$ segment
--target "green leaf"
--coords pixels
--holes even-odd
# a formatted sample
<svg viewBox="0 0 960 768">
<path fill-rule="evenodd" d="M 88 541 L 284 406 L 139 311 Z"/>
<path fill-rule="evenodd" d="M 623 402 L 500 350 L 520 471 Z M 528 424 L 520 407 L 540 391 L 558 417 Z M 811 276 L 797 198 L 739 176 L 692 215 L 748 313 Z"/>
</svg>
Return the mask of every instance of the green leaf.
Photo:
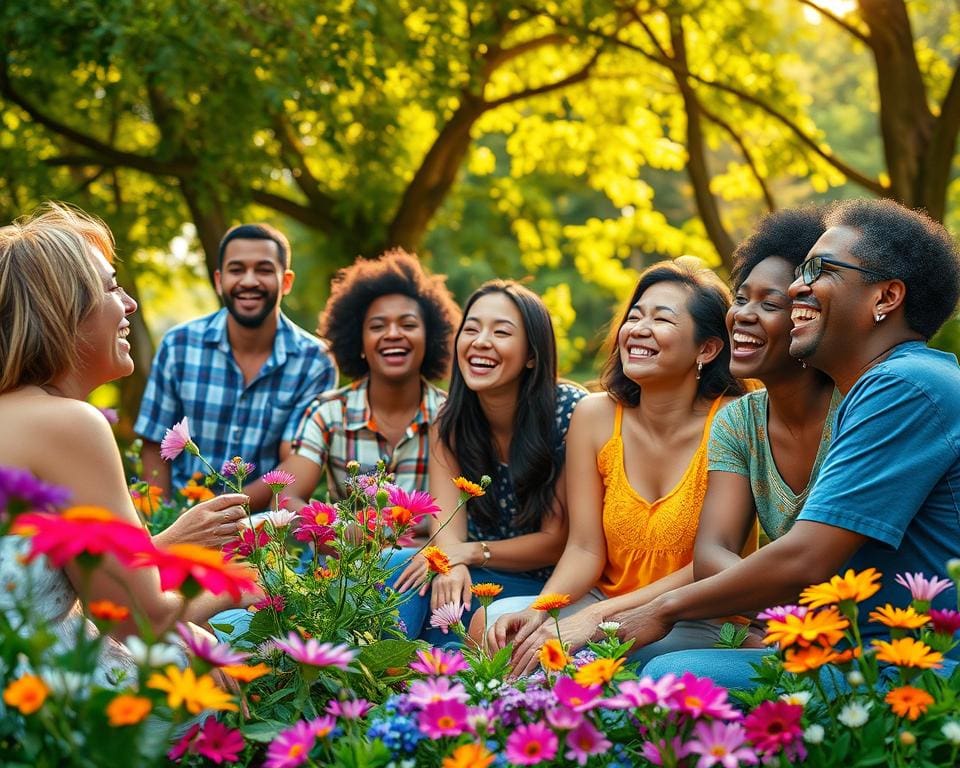
<svg viewBox="0 0 960 768">
<path fill-rule="evenodd" d="M 290 726 L 288 724 L 276 721 L 262 721 L 241 725 L 240 729 L 246 739 L 253 741 L 264 743 L 268 743 L 272 742 L 279 732 Z"/>
<path fill-rule="evenodd" d="M 358 657 L 359 661 L 369 669 L 371 673 L 376 674 L 381 673 L 390 668 L 405 667 L 410 663 L 419 645 L 415 641 L 391 639 L 377 641 L 363 648 Z"/>
</svg>

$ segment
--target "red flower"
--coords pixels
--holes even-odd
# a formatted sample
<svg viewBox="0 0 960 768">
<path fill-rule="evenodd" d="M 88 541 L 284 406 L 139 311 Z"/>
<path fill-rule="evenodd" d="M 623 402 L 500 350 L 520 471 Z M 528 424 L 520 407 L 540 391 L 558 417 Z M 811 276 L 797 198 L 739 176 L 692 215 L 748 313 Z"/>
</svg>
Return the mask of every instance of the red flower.
<svg viewBox="0 0 960 768">
<path fill-rule="evenodd" d="M 773 755 L 782 748 L 787 753 L 794 754 L 801 759 L 805 753 L 802 744 L 803 728 L 801 722 L 803 706 L 782 701 L 764 701 L 742 721 L 748 737 L 759 752 Z"/>
<path fill-rule="evenodd" d="M 246 567 L 229 561 L 218 551 L 191 544 L 175 544 L 164 550 L 157 550 L 141 559 L 140 564 L 156 566 L 160 571 L 161 588 L 165 590 L 179 589 L 189 580 L 215 595 L 228 592 L 234 600 L 239 600 L 242 592 L 256 591 L 255 572 Z M 189 585 L 182 591 L 187 595 L 195 595 L 196 588 Z"/>
<path fill-rule="evenodd" d="M 269 543 L 270 538 L 266 531 L 261 528 L 254 529 L 248 527 L 244 527 L 238 538 L 228 543 L 222 547 L 222 551 L 228 561 L 238 557 L 249 557 L 255 549 L 264 547 Z"/>
</svg>

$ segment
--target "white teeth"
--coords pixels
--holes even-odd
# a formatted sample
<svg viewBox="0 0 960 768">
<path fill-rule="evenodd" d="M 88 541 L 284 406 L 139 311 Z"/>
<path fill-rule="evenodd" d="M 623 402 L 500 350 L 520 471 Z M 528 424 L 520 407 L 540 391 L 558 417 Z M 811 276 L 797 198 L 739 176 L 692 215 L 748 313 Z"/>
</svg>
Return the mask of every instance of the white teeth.
<svg viewBox="0 0 960 768">
<path fill-rule="evenodd" d="M 118 330 L 118 336 L 121 338 L 127 338 L 130 333 L 130 326 L 126 326 Z"/>
<path fill-rule="evenodd" d="M 819 311 L 805 307 L 794 307 L 791 312 L 791 321 L 795 322 L 804 322 L 817 319 L 820 315 Z"/>
<path fill-rule="evenodd" d="M 657 352 L 648 348 L 642 347 L 628 347 L 628 355 L 635 357 L 649 357 L 654 356 Z"/>
<path fill-rule="evenodd" d="M 763 340 L 755 336 L 742 332 L 738 331 L 733 334 L 733 341 L 739 344 L 746 344 L 758 346 L 761 346 L 765 344 Z"/>
<path fill-rule="evenodd" d="M 497 362 L 489 358 L 475 357 L 468 358 L 468 362 L 471 366 L 492 368 L 496 366 Z"/>
<path fill-rule="evenodd" d="M 388 348 L 381 350 L 381 354 L 385 355 L 389 355 L 406 354 L 407 350 L 403 348 Z"/>
</svg>

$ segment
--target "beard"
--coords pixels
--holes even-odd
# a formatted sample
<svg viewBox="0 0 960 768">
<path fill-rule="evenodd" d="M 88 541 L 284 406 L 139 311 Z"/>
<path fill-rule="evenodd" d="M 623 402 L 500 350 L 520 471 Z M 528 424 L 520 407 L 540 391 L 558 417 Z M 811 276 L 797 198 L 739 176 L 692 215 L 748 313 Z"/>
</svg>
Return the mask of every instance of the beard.
<svg viewBox="0 0 960 768">
<path fill-rule="evenodd" d="M 243 290 L 229 294 L 224 293 L 222 297 L 225 308 L 238 324 L 247 328 L 259 328 L 264 322 L 275 310 L 279 302 L 279 292 Z M 236 294 L 251 294 L 256 293 L 263 298 L 262 309 L 253 314 L 244 313 L 237 308 L 236 301 Z"/>
</svg>

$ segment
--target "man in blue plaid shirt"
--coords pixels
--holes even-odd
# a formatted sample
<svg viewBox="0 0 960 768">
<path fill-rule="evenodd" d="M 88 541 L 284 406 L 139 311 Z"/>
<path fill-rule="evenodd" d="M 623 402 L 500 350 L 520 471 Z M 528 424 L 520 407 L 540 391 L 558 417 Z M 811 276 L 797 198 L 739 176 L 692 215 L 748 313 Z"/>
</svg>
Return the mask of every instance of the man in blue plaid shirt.
<svg viewBox="0 0 960 768">
<path fill-rule="evenodd" d="M 162 488 L 166 495 L 184 486 L 196 471 L 205 471 L 199 459 L 185 452 L 170 464 L 160 458 L 159 448 L 166 429 L 187 416 L 192 437 L 204 455 L 217 467 L 237 455 L 257 466 L 250 480 L 276 466 L 288 454 L 295 430 L 305 409 L 316 395 L 337 386 L 337 368 L 324 343 L 286 318 L 280 310 L 281 297 L 289 293 L 294 280 L 289 243 L 283 234 L 266 224 L 244 224 L 228 230 L 219 247 L 219 269 L 214 273 L 215 287 L 225 306 L 218 312 L 175 327 L 164 336 L 154 360 L 135 429 L 144 439 L 142 458 L 145 479 Z"/>
</svg>

